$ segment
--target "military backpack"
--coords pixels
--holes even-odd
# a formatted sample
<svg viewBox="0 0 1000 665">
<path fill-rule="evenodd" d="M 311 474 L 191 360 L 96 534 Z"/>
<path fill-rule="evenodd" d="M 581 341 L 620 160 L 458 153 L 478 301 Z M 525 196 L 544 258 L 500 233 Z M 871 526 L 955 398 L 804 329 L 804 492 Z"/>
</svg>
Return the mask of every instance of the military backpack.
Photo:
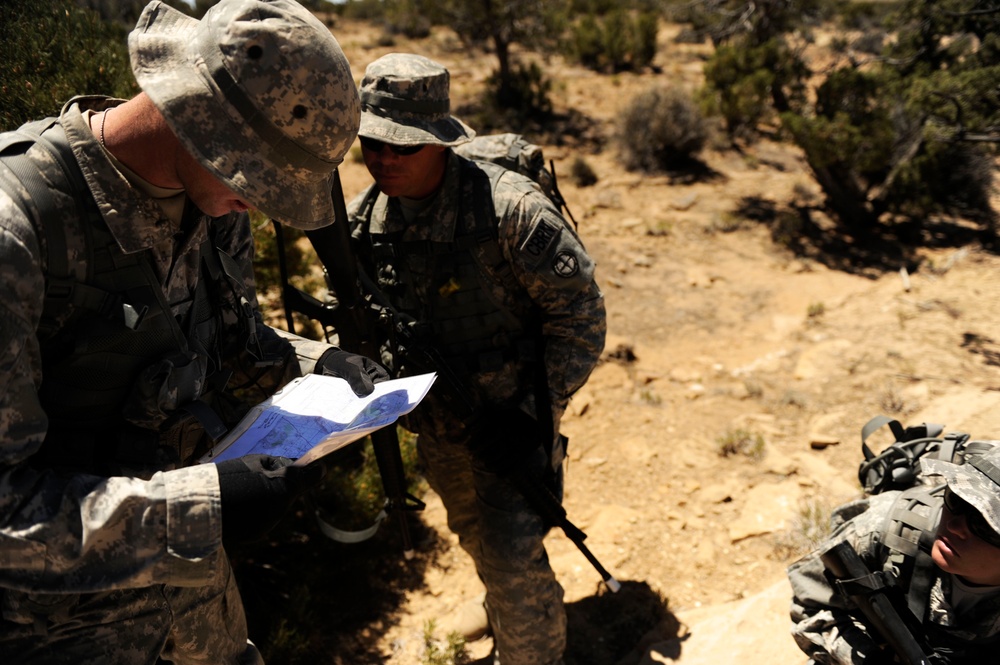
<svg viewBox="0 0 1000 665">
<path fill-rule="evenodd" d="M 576 229 L 577 224 L 564 198 L 559 190 L 554 165 L 551 159 L 547 168 L 541 146 L 530 142 L 521 135 L 512 133 L 477 136 L 470 141 L 453 148 L 458 155 L 478 161 L 493 163 L 532 179 L 557 207 L 567 215 Z"/>
</svg>

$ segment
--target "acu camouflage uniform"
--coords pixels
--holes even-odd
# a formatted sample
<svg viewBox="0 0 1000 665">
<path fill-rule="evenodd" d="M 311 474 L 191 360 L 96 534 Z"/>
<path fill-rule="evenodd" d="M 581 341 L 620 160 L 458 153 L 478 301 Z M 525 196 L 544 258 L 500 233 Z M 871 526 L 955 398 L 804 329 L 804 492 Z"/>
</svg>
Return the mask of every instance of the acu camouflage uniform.
<svg viewBox="0 0 1000 665">
<path fill-rule="evenodd" d="M 566 628 L 562 589 L 551 570 L 542 540 L 547 528 L 510 482 L 481 468 L 470 454 L 473 411 L 519 407 L 535 415 L 536 362 L 544 363 L 555 432 L 570 397 L 581 387 L 596 364 L 603 348 L 606 326 L 603 297 L 594 280 L 594 265 L 579 239 L 549 200 L 530 179 L 492 164 L 473 162 L 449 152 L 445 178 L 432 203 L 411 222 L 405 221 L 399 201 L 372 190 L 357 197 L 349 207 L 358 251 L 383 293 L 412 323 L 413 334 L 433 349 L 462 381 L 463 401 L 443 375 L 419 407 L 405 419 L 405 427 L 419 434 L 418 449 L 430 483 L 446 505 L 449 526 L 472 557 L 487 589 L 487 606 L 499 661 L 506 665 L 539 665 L 559 662 L 565 648 Z M 539 447 L 533 459 L 523 461 L 542 478 L 560 474 L 564 454 L 557 436 L 550 459 Z M 474 200 L 487 212 L 496 234 L 470 242 L 478 213 L 468 208 Z M 455 319 L 438 319 L 453 306 L 479 308 L 474 332 Z M 432 371 L 436 367 L 389 358 L 398 374 Z M 484 242 L 498 244 L 501 265 L 483 269 Z M 544 358 L 533 357 L 532 338 L 539 329 L 544 340 Z"/>
<path fill-rule="evenodd" d="M 91 131 L 88 116 L 122 103 L 102 98 L 76 98 L 68 103 L 58 119 L 45 123 L 45 135 L 72 147 L 67 166 L 85 181 L 89 195 L 76 191 L 49 150 L 35 142 L 25 152 L 47 201 L 43 206 L 0 159 L 0 385 L 0 651 L 9 662 L 138 663 L 230 663 L 259 661 L 259 655 L 248 641 L 242 605 L 222 543 L 219 479 L 214 465 L 194 465 L 199 446 L 178 446 L 200 430 L 182 408 L 198 398 L 214 403 L 229 426 L 252 404 L 301 373 L 310 372 L 329 345 L 284 337 L 261 323 L 251 269 L 253 242 L 245 213 L 209 219 L 188 202 L 179 221 L 123 175 Z M 95 323 L 118 342 L 128 336 L 119 301 L 116 317 L 58 313 L 59 338 L 40 333 L 52 252 L 44 225 L 33 221 L 42 210 L 62 221 L 70 266 L 86 276 L 89 257 L 111 266 L 141 262 L 150 278 L 143 286 L 158 296 L 177 323 L 172 355 L 153 357 L 100 420 L 87 422 L 87 412 L 59 402 L 60 386 L 47 386 L 53 362 L 71 365 L 79 352 L 99 352 L 102 339 L 83 325 Z M 297 4 L 279 2 L 264 10 L 273 20 L 302 20 L 314 53 L 328 47 L 329 31 Z M 207 276 L 205 254 L 219 250 L 229 258 L 226 274 L 206 312 L 192 313 Z M 213 8 L 199 26 L 217 20 L 212 30 L 228 30 L 248 10 L 257 22 L 264 15 L 247 0 L 225 1 Z M 193 20 L 154 1 L 144 13 L 139 26 L 191 27 Z M 318 77 L 326 88 L 345 78 L 332 59 Z M 186 83 L 180 65 L 160 62 L 178 86 Z M 109 245 L 87 247 L 92 232 L 114 239 Z M 190 324 L 196 316 L 211 332 L 202 339 Z M 207 111 L 188 94 L 188 113 Z M 129 326 L 141 332 L 157 311 Z M 260 200 L 264 197 L 244 180 L 241 186 Z M 283 31 L 278 42 L 303 32 Z M 154 51 L 164 58 L 167 50 L 161 42 Z M 141 359 L 149 349 L 131 349 Z"/>
<path fill-rule="evenodd" d="M 832 522 L 839 525 L 824 544 L 789 567 L 788 574 L 793 593 L 791 616 L 793 622 L 792 635 L 801 649 L 811 657 L 810 663 L 836 665 L 853 665 L 881 657 L 876 642 L 863 620 L 863 616 L 850 600 L 837 593 L 826 576 L 820 554 L 841 541 L 851 543 L 870 570 L 894 570 L 886 544 L 890 520 L 902 504 L 919 492 L 924 496 L 916 503 L 916 518 L 925 517 L 931 531 L 936 530 L 940 515 L 944 484 L 928 490 L 922 487 L 904 491 L 890 491 L 844 505 L 835 511 Z M 970 647 L 975 650 L 947 662 L 975 665 L 991 661 L 1000 637 L 1000 589 L 994 588 L 962 615 L 951 606 L 957 579 L 928 562 L 931 567 L 923 625 L 930 643 L 942 651 L 959 651 Z"/>
</svg>

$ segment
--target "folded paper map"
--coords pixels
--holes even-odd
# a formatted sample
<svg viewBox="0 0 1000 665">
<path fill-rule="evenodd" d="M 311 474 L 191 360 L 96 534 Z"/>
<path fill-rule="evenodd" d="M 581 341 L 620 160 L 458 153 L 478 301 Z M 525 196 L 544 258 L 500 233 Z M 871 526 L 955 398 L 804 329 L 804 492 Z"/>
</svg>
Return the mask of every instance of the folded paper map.
<svg viewBox="0 0 1000 665">
<path fill-rule="evenodd" d="M 201 461 L 216 462 L 255 453 L 286 457 L 297 460 L 296 465 L 304 465 L 366 436 L 376 430 L 393 423 L 402 415 L 411 411 L 425 397 L 437 375 L 430 373 L 377 383 L 373 392 L 364 398 L 356 396 L 346 380 L 330 376 L 311 374 L 294 380 L 273 396 L 252 409 Z"/>
</svg>

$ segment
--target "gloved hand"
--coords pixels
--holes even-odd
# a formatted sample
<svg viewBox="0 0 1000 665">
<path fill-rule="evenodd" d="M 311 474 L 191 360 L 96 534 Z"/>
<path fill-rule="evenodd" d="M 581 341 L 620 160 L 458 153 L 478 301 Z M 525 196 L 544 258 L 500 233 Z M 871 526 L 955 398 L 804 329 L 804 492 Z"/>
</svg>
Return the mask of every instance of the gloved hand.
<svg viewBox="0 0 1000 665">
<path fill-rule="evenodd" d="M 531 456 L 543 443 L 543 429 L 535 419 L 520 409 L 514 408 L 487 412 L 479 417 L 471 427 L 470 436 L 470 448 L 474 458 L 487 470 L 498 475 L 506 476 L 520 466 L 525 465 Z"/>
<path fill-rule="evenodd" d="M 326 469 L 322 462 L 317 462 L 301 467 L 290 466 L 293 462 L 290 458 L 253 454 L 217 463 L 218 468 L 222 509 L 222 527 L 224 543 L 229 544 L 259 540 L 276 525 L 293 501 L 301 494 L 319 485 L 326 473 Z"/>
<path fill-rule="evenodd" d="M 357 396 L 363 397 L 372 393 L 375 384 L 390 378 L 388 371 L 379 363 L 371 359 L 361 355 L 351 353 L 338 348 L 332 348 L 324 352 L 316 364 L 315 373 L 337 377 L 345 379 Z"/>
</svg>

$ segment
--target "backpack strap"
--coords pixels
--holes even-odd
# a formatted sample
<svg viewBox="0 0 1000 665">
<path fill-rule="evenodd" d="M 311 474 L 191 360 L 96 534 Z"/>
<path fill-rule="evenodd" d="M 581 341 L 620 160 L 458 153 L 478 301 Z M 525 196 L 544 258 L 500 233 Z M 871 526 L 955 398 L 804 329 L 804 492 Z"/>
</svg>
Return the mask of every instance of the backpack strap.
<svg viewBox="0 0 1000 665">
<path fill-rule="evenodd" d="M 896 499 L 890 509 L 882 533 L 882 544 L 885 549 L 885 561 L 882 569 L 893 574 L 906 594 L 907 604 L 914 616 L 922 622 L 925 616 L 931 588 L 936 578 L 935 567 L 930 555 L 940 517 L 945 484 L 932 487 L 918 486 L 904 491 Z"/>
<path fill-rule="evenodd" d="M 492 176 L 478 165 L 471 162 L 462 166 L 462 209 L 472 213 L 472 228 L 467 230 L 463 237 L 457 239 L 459 246 L 470 251 L 484 273 L 499 282 L 506 292 L 516 292 L 522 288 L 516 278 L 509 262 L 503 257 L 499 244 L 498 222 L 494 205 L 494 193 L 502 172 L 498 167 Z"/>
</svg>

